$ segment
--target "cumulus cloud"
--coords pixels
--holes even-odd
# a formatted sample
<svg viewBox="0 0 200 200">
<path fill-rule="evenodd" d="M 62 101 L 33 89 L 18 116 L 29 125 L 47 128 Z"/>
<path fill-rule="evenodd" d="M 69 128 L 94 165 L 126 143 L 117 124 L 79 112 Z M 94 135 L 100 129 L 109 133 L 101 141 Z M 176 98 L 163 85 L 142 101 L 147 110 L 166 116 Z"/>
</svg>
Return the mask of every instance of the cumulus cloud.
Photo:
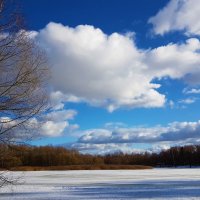
<svg viewBox="0 0 200 200">
<path fill-rule="evenodd" d="M 56 121 L 65 120 L 69 120 L 74 119 L 74 118 L 77 113 L 77 111 L 71 109 L 67 109 L 65 110 L 61 110 L 50 112 L 46 114 L 46 119 Z"/>
<path fill-rule="evenodd" d="M 42 117 L 42 121 L 39 121 L 41 120 L 35 118 L 35 122 L 38 128 L 37 131 L 38 132 L 37 137 L 45 137 L 43 136 L 52 137 L 56 137 L 62 135 L 66 129 L 70 132 L 75 130 L 79 128 L 79 124 L 71 124 L 70 121 L 74 119 L 77 114 L 77 110 L 69 109 L 65 108 L 65 102 L 69 101 L 73 101 L 76 102 L 77 100 L 76 98 L 69 95 L 65 95 L 61 92 L 59 91 L 55 91 L 50 93 L 50 98 L 51 106 L 48 112 L 43 113 Z"/>
<path fill-rule="evenodd" d="M 87 25 L 82 25 L 72 28 L 55 23 L 49 23 L 46 27 L 39 32 L 37 38 L 42 46 L 46 49 L 52 66 L 53 84 L 55 91 L 60 91 L 53 95 L 54 101 L 57 102 L 58 108 L 63 107 L 63 102 L 58 103 L 60 96 L 67 101 L 80 101 L 87 102 L 92 105 L 106 107 L 110 112 L 120 107 L 162 107 L 165 102 L 165 96 L 156 90 L 161 86 L 158 84 L 152 83 L 152 77 L 145 73 L 147 67 L 143 62 L 144 56 L 144 52 L 137 49 L 132 38 L 129 34 L 124 35 L 116 33 L 109 35 L 107 35 L 97 28 Z"/>
<path fill-rule="evenodd" d="M 5 141 L 9 143 L 15 142 L 19 142 L 23 141 L 24 143 L 26 140 L 30 140 L 34 135 L 36 138 L 36 134 L 38 134 L 38 130 L 39 126 L 38 120 L 36 118 L 32 118 L 24 122 L 23 119 L 17 118 L 19 119 L 12 119 L 11 117 L 1 116 L 0 119 L 0 124 L 1 132 L 4 133 L 0 135 L 0 141 Z"/>
<path fill-rule="evenodd" d="M 152 152 L 158 153 L 159 152 L 163 150 L 167 150 L 170 149 L 170 145 L 166 143 L 159 143 L 161 144 L 154 145 L 152 146 L 151 151 Z"/>
<path fill-rule="evenodd" d="M 168 32 L 173 31 L 183 31 L 188 35 L 200 35 L 200 20 L 199 22 L 200 14 L 200 9 L 199 0 L 170 0 L 170 2 L 154 16 L 149 19 L 149 24 L 150 22 L 153 26 L 153 30 L 155 34 L 159 34 L 162 35 Z"/>
<path fill-rule="evenodd" d="M 153 107 L 161 107 L 165 105 L 166 99 L 165 95 L 160 93 L 158 90 L 161 85 L 155 83 L 155 79 L 161 79 L 164 77 L 169 77 L 173 79 L 183 79 L 189 83 L 195 81 L 198 85 L 200 74 L 200 61 L 199 57 L 200 43 L 199 39 L 195 38 L 189 38 L 186 42 L 177 44 L 171 43 L 167 45 L 158 47 L 154 49 L 140 49 L 135 45 L 134 38 L 128 34 L 113 33 L 110 35 L 105 34 L 102 30 L 88 25 L 80 25 L 74 28 L 51 22 L 47 26 L 37 33 L 35 39 L 46 49 L 52 68 L 52 83 L 54 91 L 51 95 L 52 102 L 55 110 L 64 108 L 64 102 L 86 102 L 91 105 L 104 107 L 111 112 L 118 108 L 123 107 L 133 108 L 140 107 L 148 108 Z"/>
<path fill-rule="evenodd" d="M 192 77 L 198 75 L 200 78 L 200 56 L 199 52 L 200 48 L 200 43 L 199 39 L 195 38 L 191 38 L 185 41 L 185 43 L 181 43 L 177 44 L 171 43 L 167 45 L 158 47 L 154 49 L 152 49 L 146 53 L 146 58 L 145 62 L 149 65 L 148 72 L 148 73 L 152 73 L 152 76 L 159 78 L 165 77 L 169 77 L 173 79 L 178 79 L 183 78 L 187 81 L 189 82 L 188 77 L 188 76 Z"/>
<path fill-rule="evenodd" d="M 52 91 L 50 94 L 50 100 L 51 106 L 53 110 L 59 110 L 64 108 L 65 102 L 76 102 L 76 103 L 80 101 L 80 99 L 72 95 L 66 94 L 64 94 L 60 91 Z"/>
<path fill-rule="evenodd" d="M 41 137 L 55 137 L 59 136 L 63 134 L 65 130 L 68 130 L 68 132 L 74 131 L 78 129 L 80 127 L 76 124 L 72 124 L 68 121 L 75 119 L 74 118 L 77 113 L 75 110 L 66 109 L 64 110 L 55 110 L 48 112 L 50 113 L 45 113 L 39 118 L 33 118 L 26 122 L 28 123 L 25 130 L 24 127 L 19 125 L 15 127 L 15 125 L 20 124 L 21 120 L 12 120 L 12 118 L 6 117 L 0 117 L 1 128 L 4 129 L 9 129 L 10 127 L 14 127 L 13 130 L 9 131 L 5 134 L 3 134 L 0 138 L 9 138 L 9 140 L 17 141 L 21 140 L 32 139 L 37 139 Z"/>
<path fill-rule="evenodd" d="M 50 121 L 46 121 L 48 122 L 43 123 L 41 129 L 41 135 L 49 136 L 54 137 L 61 135 L 61 134 L 68 125 L 69 125 L 68 122 L 64 121 L 58 122 Z"/>
<path fill-rule="evenodd" d="M 45 113 L 44 120 L 45 118 L 45 123 L 40 123 L 38 120 L 38 124 L 41 124 L 40 131 L 40 135 L 43 136 L 47 136 L 54 137 L 59 136 L 64 133 L 64 130 L 68 129 L 68 131 L 71 131 L 79 128 L 80 127 L 76 124 L 73 124 L 69 123 L 69 120 L 73 120 L 77 113 L 77 111 L 70 109 L 55 110 L 53 107 L 52 110 L 47 113 Z"/>
<path fill-rule="evenodd" d="M 118 128 L 113 130 L 101 129 L 96 129 L 88 130 L 82 133 L 83 135 L 79 138 L 78 143 L 97 144 L 106 144 L 113 143 L 117 144 L 122 143 L 145 143 L 168 142 L 175 142 L 182 141 L 190 139 L 196 140 L 198 137 L 200 140 L 200 121 L 196 121 L 198 122 L 175 122 L 171 123 L 166 126 L 158 126 L 147 128 Z"/>
<path fill-rule="evenodd" d="M 104 154 L 120 152 L 127 153 L 143 153 L 147 150 L 136 148 L 135 149 L 132 145 L 128 144 L 116 144 L 112 143 L 108 144 L 99 144 L 81 143 L 76 143 L 66 146 L 68 147 L 77 149 L 83 153 L 98 154 Z"/>
<path fill-rule="evenodd" d="M 98 129 L 93 129 L 82 131 L 79 130 L 79 137 L 76 143 L 68 145 L 68 147 L 77 149 L 83 153 L 96 153 L 101 154 L 117 152 L 132 153 L 142 153 L 147 151 L 150 152 L 157 152 L 161 150 L 170 148 L 170 146 L 183 145 L 198 144 L 200 141 L 200 120 L 195 122 L 174 122 L 164 126 L 159 125 L 151 127 L 119 127 L 115 126 L 106 128 Z"/>
</svg>

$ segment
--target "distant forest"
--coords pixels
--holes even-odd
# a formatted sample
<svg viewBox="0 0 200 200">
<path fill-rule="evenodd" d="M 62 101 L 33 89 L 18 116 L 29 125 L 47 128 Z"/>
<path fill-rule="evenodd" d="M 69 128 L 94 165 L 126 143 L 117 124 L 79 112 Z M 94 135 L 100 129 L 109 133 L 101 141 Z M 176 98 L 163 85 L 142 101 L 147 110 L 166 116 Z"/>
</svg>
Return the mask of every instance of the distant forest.
<svg viewBox="0 0 200 200">
<path fill-rule="evenodd" d="M 38 147 L 34 146 L 18 145 L 14 145 L 8 146 L 4 145 L 0 145 L 0 168 L 9 169 L 13 167 L 24 166 L 44 166 L 42 167 L 51 166 L 56 166 L 79 165 L 142 165 L 156 167 L 162 167 L 195 166 L 200 166 L 200 145 L 187 146 L 179 147 L 173 147 L 167 150 L 164 150 L 159 153 L 153 153 L 135 154 L 137 153 L 128 154 L 120 153 L 122 152 L 112 154 L 100 155 L 81 154 L 76 150 L 70 150 L 63 147 L 44 146 Z"/>
</svg>

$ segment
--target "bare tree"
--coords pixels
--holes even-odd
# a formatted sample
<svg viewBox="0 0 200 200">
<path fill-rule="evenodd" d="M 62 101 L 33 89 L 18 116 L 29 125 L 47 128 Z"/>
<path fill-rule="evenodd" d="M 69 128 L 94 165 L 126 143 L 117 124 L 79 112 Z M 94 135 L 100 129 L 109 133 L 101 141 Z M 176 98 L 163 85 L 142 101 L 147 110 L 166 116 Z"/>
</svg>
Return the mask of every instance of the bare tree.
<svg viewBox="0 0 200 200">
<path fill-rule="evenodd" d="M 5 0 L 0 0 L 0 143 L 8 145 L 12 142 L 16 142 L 16 139 L 20 137 L 23 138 L 32 127 L 37 124 L 39 116 L 44 110 L 46 108 L 47 100 L 47 96 L 45 90 L 45 84 L 48 73 L 47 63 L 44 54 L 33 41 L 29 32 L 25 31 L 22 25 L 22 21 L 20 15 L 17 13 L 13 4 Z M 0 175 L 0 182 L 10 183 L 6 180 L 5 177 Z"/>
</svg>

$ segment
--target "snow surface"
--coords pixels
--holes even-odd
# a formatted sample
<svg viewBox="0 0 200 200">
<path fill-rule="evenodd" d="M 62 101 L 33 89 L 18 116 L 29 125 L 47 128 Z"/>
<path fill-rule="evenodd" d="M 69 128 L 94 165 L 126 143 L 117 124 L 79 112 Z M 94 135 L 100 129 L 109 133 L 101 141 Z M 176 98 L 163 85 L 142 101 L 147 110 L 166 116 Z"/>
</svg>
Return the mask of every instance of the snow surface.
<svg viewBox="0 0 200 200">
<path fill-rule="evenodd" d="M 176 200 L 181 199 L 200 199 L 200 168 L 194 169 L 164 169 L 142 170 L 109 170 L 103 171 L 99 170 L 91 171 L 87 170 L 79 171 L 44 171 L 22 172 L 14 172 L 8 175 L 14 178 L 19 178 L 17 186 L 6 186 L 0 189 L 0 200 L 13 200 L 11 199 L 21 200 L 80 200 L 84 199 L 91 200 L 103 199 L 105 200 L 110 199 L 114 200 L 125 199 L 140 199 L 138 200 L 155 199 L 157 200 L 164 199 Z"/>
</svg>

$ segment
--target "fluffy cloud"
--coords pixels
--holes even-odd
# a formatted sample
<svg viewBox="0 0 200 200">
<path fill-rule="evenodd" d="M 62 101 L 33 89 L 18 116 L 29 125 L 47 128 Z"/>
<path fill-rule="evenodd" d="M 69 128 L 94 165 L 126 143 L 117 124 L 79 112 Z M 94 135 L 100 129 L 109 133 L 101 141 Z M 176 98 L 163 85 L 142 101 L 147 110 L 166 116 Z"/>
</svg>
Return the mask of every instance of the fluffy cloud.
<svg viewBox="0 0 200 200">
<path fill-rule="evenodd" d="M 183 31 L 188 35 L 200 35 L 200 20 L 199 22 L 200 15 L 200 11 L 199 0 L 170 0 L 170 2 L 161 10 L 153 17 L 149 18 L 149 23 L 153 24 L 153 30 L 155 34 L 158 34 L 162 35 L 168 32 L 173 31 Z"/>
<path fill-rule="evenodd" d="M 17 118 L 17 119 L 10 117 L 6 116 L 0 116 L 0 124 L 1 132 L 4 133 L 0 135 L 0 141 L 17 142 L 26 141 L 43 137 L 55 137 L 60 136 L 65 133 L 66 130 L 69 133 L 79 128 L 80 127 L 76 124 L 71 124 L 70 120 L 73 120 L 77 113 L 77 111 L 70 109 L 63 108 L 58 110 L 57 108 L 58 108 L 56 104 L 55 103 L 55 107 L 51 107 L 49 110 L 42 113 L 39 116 L 31 118 L 28 120 L 24 121 L 24 119 Z"/>
<path fill-rule="evenodd" d="M 9 143 L 21 142 L 22 141 L 24 142 L 33 138 L 38 136 L 39 124 L 37 119 L 36 118 L 32 118 L 24 122 L 23 119 L 13 119 L 9 117 L 2 117 L 4 116 L 0 117 L 0 121 L 1 131 L 3 134 L 0 135 L 0 141 L 3 141 Z"/>
<path fill-rule="evenodd" d="M 69 126 L 68 122 L 64 121 L 60 122 L 48 121 L 44 123 L 41 128 L 41 135 L 49 136 L 54 137 L 61 135 L 61 134 L 67 126 Z"/>
<path fill-rule="evenodd" d="M 14 141 L 36 139 L 39 137 L 56 137 L 62 135 L 67 128 L 68 132 L 73 131 L 79 128 L 78 124 L 73 124 L 69 123 L 69 120 L 73 120 L 75 116 L 78 113 L 74 110 L 66 109 L 62 110 L 53 110 L 40 116 L 40 118 L 33 118 L 27 121 L 25 129 L 22 124 L 20 127 L 20 120 L 12 120 L 11 118 L 5 117 L 0 117 L 0 122 L 2 125 L 2 130 L 5 129 L 9 129 L 10 127 L 14 127 L 12 131 L 6 131 L 8 132 L 0 137 L 0 141 L 3 137 L 5 141 L 7 137 L 11 141 Z M 19 124 L 19 126 L 14 126 L 18 124 Z"/>
<path fill-rule="evenodd" d="M 59 110 L 64 108 L 65 102 L 78 102 L 81 100 L 76 97 L 72 95 L 64 94 L 60 91 L 52 91 L 50 94 L 50 98 L 51 106 L 53 110 Z"/>
<path fill-rule="evenodd" d="M 77 113 L 75 110 L 67 109 L 69 110 L 65 109 L 67 110 L 61 110 L 50 112 L 46 114 L 46 119 L 56 121 L 65 120 L 69 120 L 74 119 L 74 118 Z"/>
<path fill-rule="evenodd" d="M 47 113 L 45 113 L 45 123 L 41 123 L 40 131 L 40 135 L 43 136 L 47 136 L 54 137 L 59 136 L 64 133 L 64 130 L 67 129 L 70 131 L 78 128 L 78 125 L 76 124 L 71 124 L 70 125 L 69 120 L 73 120 L 75 116 L 78 113 L 74 110 L 68 109 L 56 110 L 53 108 L 52 110 Z M 40 124 L 39 120 L 38 123 L 39 124 Z"/>
<path fill-rule="evenodd" d="M 38 132 L 40 137 L 46 136 L 49 137 L 56 137 L 62 135 L 66 129 L 70 132 L 80 127 L 76 124 L 72 124 L 68 121 L 75 119 L 73 118 L 77 115 L 77 111 L 71 109 L 67 109 L 64 107 L 64 103 L 70 100 L 76 102 L 77 100 L 76 98 L 68 95 L 65 95 L 59 91 L 55 91 L 57 92 L 51 92 L 50 94 L 50 98 L 51 108 L 48 112 L 44 113 L 42 117 L 44 121 L 39 121 L 41 120 L 35 119 L 36 123 L 39 128 Z"/>
<path fill-rule="evenodd" d="M 108 144 L 99 144 L 81 143 L 75 143 L 71 145 L 66 146 L 68 147 L 77 149 L 83 153 L 98 154 L 104 154 L 120 152 L 127 153 L 143 153 L 147 150 L 132 147 L 132 145 L 128 144 L 116 144 L 112 143 Z"/>
<path fill-rule="evenodd" d="M 152 49 L 146 53 L 146 58 L 145 63 L 149 65 L 148 72 L 148 73 L 152 74 L 152 78 L 153 77 L 161 78 L 167 76 L 174 79 L 178 79 L 183 78 L 188 82 L 192 82 L 190 81 L 189 81 L 189 77 L 193 77 L 198 75 L 199 78 L 200 76 L 200 56 L 199 52 L 200 48 L 200 43 L 199 39 L 195 38 L 190 38 L 184 43 L 177 44 L 171 43 L 165 46 L 161 46 L 157 48 L 153 49 Z"/>
<path fill-rule="evenodd" d="M 101 154 L 117 152 L 133 153 L 142 153 L 146 151 L 151 152 L 157 152 L 163 149 L 167 149 L 171 146 L 181 145 L 185 145 L 198 144 L 200 141 L 200 120 L 195 122 L 175 122 L 171 123 L 166 126 L 142 127 L 127 128 L 116 126 L 109 126 L 108 128 L 96 129 L 87 130 L 83 131 L 79 131 L 79 138 L 76 143 L 66 145 L 71 148 L 75 148 L 84 153 L 90 153 Z"/>
<path fill-rule="evenodd" d="M 84 134 L 79 138 L 78 143 L 97 144 L 106 144 L 113 143 L 117 144 L 122 143 L 145 143 L 168 142 L 176 142 L 183 141 L 200 139 L 200 121 L 196 121 L 198 122 L 176 122 L 172 123 L 167 126 L 159 126 L 148 128 L 119 128 L 112 130 L 102 129 L 98 129 L 88 130 L 82 133 Z"/>
<path fill-rule="evenodd" d="M 103 33 L 100 29 L 87 25 L 82 25 L 72 28 L 55 23 L 49 23 L 46 27 L 36 34 L 35 39 L 46 49 L 52 68 L 52 80 L 54 91 L 51 96 L 54 109 L 62 109 L 64 106 L 64 102 L 86 102 L 91 105 L 104 107 L 111 112 L 120 107 L 126 107 L 130 108 L 141 107 L 149 108 L 150 107 L 161 107 L 165 105 L 166 99 L 165 95 L 160 93 L 158 89 L 161 85 L 155 83 L 154 79 L 161 79 L 166 76 L 175 79 L 179 79 L 184 78 L 187 82 L 199 84 L 200 70 L 200 61 L 199 57 L 200 41 L 196 38 L 189 39 L 184 43 L 175 44 L 171 43 L 165 46 L 161 46 L 157 48 L 144 50 L 137 48 L 134 42 L 134 38 L 128 34 L 122 34 L 114 33 L 110 35 Z"/>
<path fill-rule="evenodd" d="M 60 91 L 60 93 L 54 94 L 55 102 L 59 95 L 63 94 L 65 99 L 69 101 L 83 101 L 95 106 L 99 106 L 106 107 L 110 112 L 121 106 L 134 107 L 160 107 L 164 105 L 165 101 L 165 96 L 157 92 L 157 89 L 160 85 L 152 83 L 152 77 L 145 73 L 147 67 L 143 62 L 144 56 L 144 52 L 138 50 L 129 34 L 127 35 L 123 35 L 116 33 L 109 35 L 107 35 L 99 29 L 92 26 L 82 25 L 72 28 L 55 23 L 49 23 L 46 27 L 39 32 L 37 38 L 42 46 L 46 48 L 52 66 L 53 84 L 56 91 Z M 57 106 L 63 107 L 62 102 Z"/>
</svg>

